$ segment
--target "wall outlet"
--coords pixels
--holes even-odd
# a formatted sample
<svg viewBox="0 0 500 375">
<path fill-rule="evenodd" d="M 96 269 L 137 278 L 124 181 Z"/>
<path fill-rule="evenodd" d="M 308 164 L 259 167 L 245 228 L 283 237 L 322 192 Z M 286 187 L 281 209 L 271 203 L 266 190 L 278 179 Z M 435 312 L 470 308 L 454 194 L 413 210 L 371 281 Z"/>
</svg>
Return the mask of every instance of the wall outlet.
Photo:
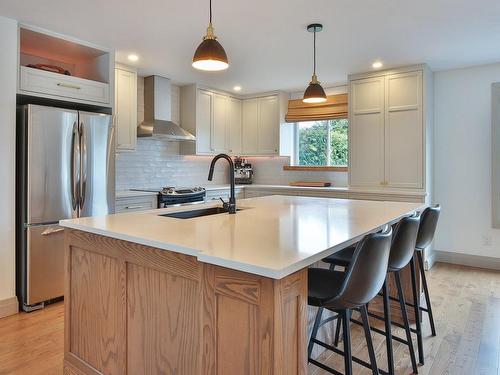
<svg viewBox="0 0 500 375">
<path fill-rule="evenodd" d="M 492 236 L 490 235 L 483 235 L 483 246 L 492 246 Z"/>
</svg>

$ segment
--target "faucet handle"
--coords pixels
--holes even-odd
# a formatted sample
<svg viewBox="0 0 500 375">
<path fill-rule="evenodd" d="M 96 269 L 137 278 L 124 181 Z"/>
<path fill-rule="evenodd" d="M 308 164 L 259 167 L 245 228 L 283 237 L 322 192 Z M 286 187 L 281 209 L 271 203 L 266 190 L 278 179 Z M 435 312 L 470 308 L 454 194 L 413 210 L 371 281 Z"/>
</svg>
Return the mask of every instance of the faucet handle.
<svg viewBox="0 0 500 375">
<path fill-rule="evenodd" d="M 219 198 L 223 204 L 223 209 L 227 211 L 231 214 L 234 214 L 236 211 L 236 205 L 230 201 L 229 202 L 225 202 L 221 197 Z"/>
</svg>

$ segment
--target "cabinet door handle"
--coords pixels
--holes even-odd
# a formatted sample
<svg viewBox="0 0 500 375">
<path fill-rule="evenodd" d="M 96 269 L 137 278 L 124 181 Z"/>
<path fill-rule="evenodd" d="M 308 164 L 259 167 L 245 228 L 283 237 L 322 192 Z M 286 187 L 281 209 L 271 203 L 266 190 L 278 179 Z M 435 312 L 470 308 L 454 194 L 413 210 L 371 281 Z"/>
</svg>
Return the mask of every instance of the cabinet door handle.
<svg viewBox="0 0 500 375">
<path fill-rule="evenodd" d="M 61 87 L 70 88 L 78 90 L 79 90 L 82 88 L 79 86 L 63 83 L 57 83 L 57 86 Z"/>
<path fill-rule="evenodd" d="M 136 209 L 143 208 L 143 206 L 141 205 L 133 205 L 131 206 L 126 206 L 125 209 Z"/>
</svg>

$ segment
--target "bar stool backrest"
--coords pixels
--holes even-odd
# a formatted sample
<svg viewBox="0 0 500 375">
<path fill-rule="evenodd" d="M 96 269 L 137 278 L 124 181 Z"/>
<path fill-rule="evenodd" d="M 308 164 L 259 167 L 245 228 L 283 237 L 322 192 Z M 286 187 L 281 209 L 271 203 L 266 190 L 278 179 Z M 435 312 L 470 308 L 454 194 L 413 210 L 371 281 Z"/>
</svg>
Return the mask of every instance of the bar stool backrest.
<svg viewBox="0 0 500 375">
<path fill-rule="evenodd" d="M 404 268 L 409 263 L 413 256 L 420 222 L 420 216 L 412 216 L 410 217 L 406 217 L 400 220 L 393 228 L 393 235 L 390 253 L 389 264 L 389 268 L 398 270 Z"/>
<path fill-rule="evenodd" d="M 441 206 L 437 205 L 433 207 L 428 207 L 422 212 L 421 216 L 421 220 L 416 243 L 416 248 L 421 250 L 425 248 L 430 245 L 433 240 L 435 233 L 440 213 L 440 207 Z"/>
<path fill-rule="evenodd" d="M 366 236 L 358 243 L 354 252 L 351 263 L 347 270 L 343 285 L 339 294 L 332 300 L 332 304 L 344 308 L 352 308 L 364 305 L 373 299 L 381 289 L 385 280 L 387 271 L 392 233 L 392 229 L 388 228 L 386 231 L 372 234 Z"/>
</svg>

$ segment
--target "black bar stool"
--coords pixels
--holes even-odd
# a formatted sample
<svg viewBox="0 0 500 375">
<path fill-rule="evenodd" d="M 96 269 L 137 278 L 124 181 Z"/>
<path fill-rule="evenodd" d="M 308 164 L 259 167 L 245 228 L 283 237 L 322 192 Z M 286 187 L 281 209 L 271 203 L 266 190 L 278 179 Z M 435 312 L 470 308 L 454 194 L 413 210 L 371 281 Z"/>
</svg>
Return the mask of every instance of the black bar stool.
<svg viewBox="0 0 500 375">
<path fill-rule="evenodd" d="M 385 232 L 367 235 L 357 245 L 352 254 L 352 261 L 346 272 L 342 272 L 319 268 L 311 268 L 308 272 L 308 304 L 319 307 L 321 312 L 325 309 L 335 312 L 346 322 L 349 322 L 351 309 L 359 309 L 362 317 L 366 341 L 370 359 L 370 364 L 352 356 L 350 341 L 350 324 L 343 324 L 343 351 L 315 338 L 320 324 L 321 317 L 316 318 L 309 346 L 309 362 L 333 374 L 341 374 L 340 372 L 312 358 L 310 353 L 314 344 L 320 345 L 327 349 L 344 356 L 345 375 L 352 375 L 352 360 L 372 369 L 372 373 L 379 375 L 371 335 L 366 304 L 372 300 L 380 290 L 385 281 L 388 264 L 392 231 L 389 227 Z"/>
<path fill-rule="evenodd" d="M 432 336 L 436 336 L 436 332 L 426 276 L 424 268 L 423 253 L 424 249 L 430 245 L 433 241 L 440 213 L 440 206 L 437 205 L 433 207 L 427 207 L 421 214 L 421 218 L 415 249 L 416 256 L 419 264 L 419 269 L 422 281 L 426 303 L 426 307 L 420 306 L 420 297 L 417 290 L 416 281 L 413 282 L 414 286 L 414 293 L 415 297 L 412 306 L 416 312 L 420 310 L 428 313 Z M 419 356 L 419 362 L 423 365 L 425 356 L 423 348 L 423 341 L 421 329 L 417 333 L 417 337 Z M 413 272 L 411 277 L 415 277 Z"/>
<path fill-rule="evenodd" d="M 369 316 L 385 321 L 385 331 L 372 327 L 373 331 L 386 336 L 386 341 L 388 365 L 388 374 L 394 374 L 394 363 L 392 343 L 393 339 L 407 345 L 409 349 L 413 372 L 418 373 L 417 364 L 411 334 L 412 330 L 410 326 L 406 306 L 405 298 L 401 282 L 400 271 L 409 264 L 412 271 L 412 282 L 414 279 L 415 267 L 413 256 L 419 227 L 420 219 L 416 214 L 415 216 L 403 218 L 397 224 L 393 226 L 393 236 L 390 251 L 390 255 L 387 275 L 393 272 L 398 292 L 398 296 L 397 300 L 400 305 L 404 325 L 397 324 L 391 320 L 390 311 L 390 299 L 387 284 L 387 277 L 382 289 L 384 312 L 384 317 L 369 312 Z M 330 264 L 330 270 L 336 266 L 340 266 L 349 268 L 353 258 L 353 247 L 345 249 L 322 260 Z M 393 324 L 405 329 L 406 339 L 392 335 L 391 324 Z M 339 327 L 340 320 L 337 324 L 334 345 L 338 345 L 340 326 Z M 415 332 L 421 331 L 419 315 L 417 312 L 416 317 L 416 328 Z M 351 319 L 353 323 L 360 324 L 360 322 Z M 412 287 L 416 284 L 413 282 Z M 343 324 L 346 322 L 342 319 Z M 413 291 L 415 294 L 415 287 Z"/>
</svg>

